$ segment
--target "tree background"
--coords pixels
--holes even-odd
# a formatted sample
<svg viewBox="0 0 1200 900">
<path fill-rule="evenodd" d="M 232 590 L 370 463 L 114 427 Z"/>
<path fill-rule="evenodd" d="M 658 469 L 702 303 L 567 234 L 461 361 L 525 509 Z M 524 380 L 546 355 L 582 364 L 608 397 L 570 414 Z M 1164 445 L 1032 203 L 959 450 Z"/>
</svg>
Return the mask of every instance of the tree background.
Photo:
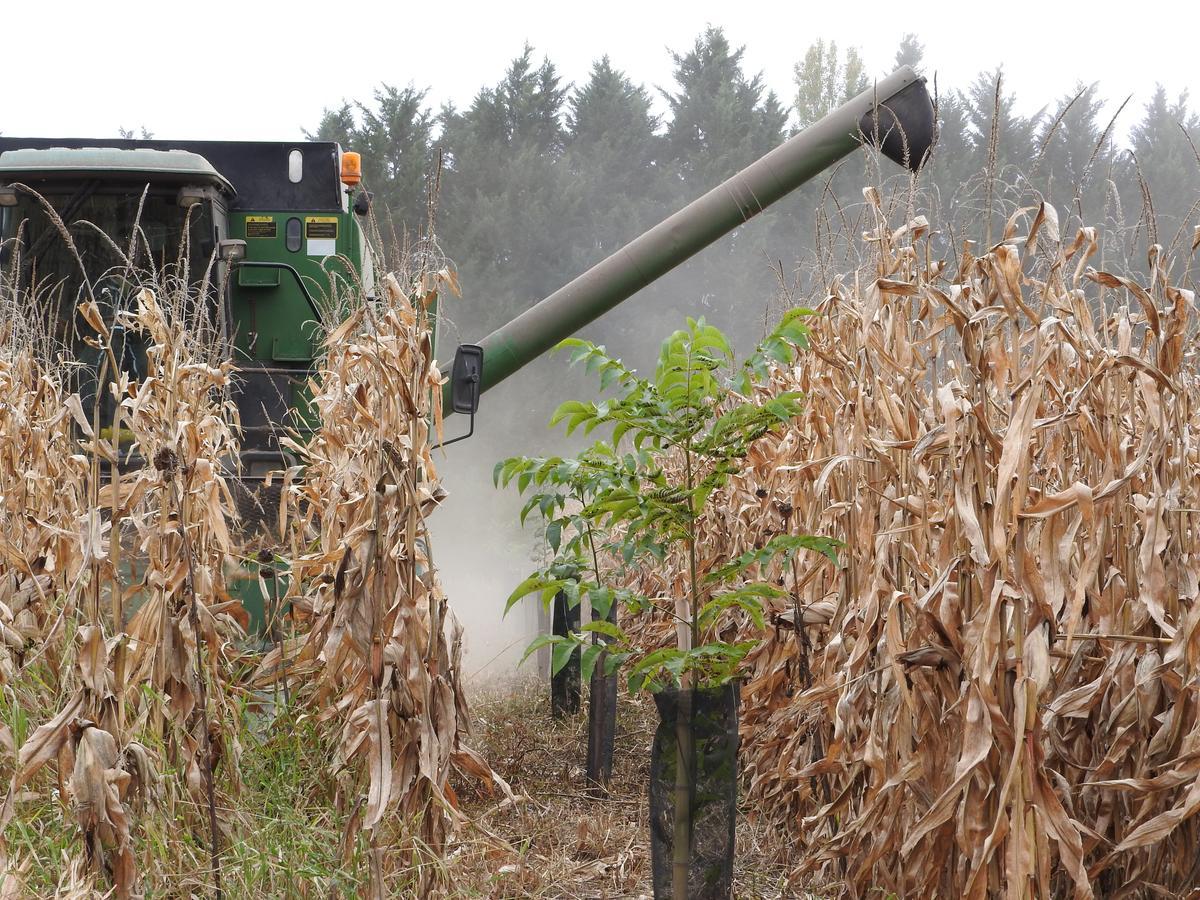
<svg viewBox="0 0 1200 900">
<path fill-rule="evenodd" d="M 448 314 L 462 339 L 480 338 L 675 210 L 868 86 L 874 77 L 902 64 L 922 66 L 924 48 L 912 34 L 902 37 L 893 60 L 864 60 L 856 48 L 816 39 L 795 64 L 791 98 L 785 102 L 744 66 L 742 48 L 732 46 L 721 29 L 709 27 L 689 46 L 673 52 L 673 83 L 659 89 L 635 84 L 609 56 L 596 61 L 583 84 L 565 84 L 552 61 L 525 45 L 495 84 L 482 86 L 468 107 L 432 109 L 424 87 L 383 85 L 369 98 L 349 99 L 339 108 L 325 111 L 310 136 L 338 141 L 363 153 L 365 176 L 385 238 L 423 232 L 432 182 L 438 178 L 437 239 L 457 264 L 466 295 Z M 938 96 L 940 135 L 933 160 L 917 182 L 919 204 L 946 232 L 997 232 L 1014 208 L 1045 197 L 1080 222 L 1106 225 L 1128 236 L 1124 262 L 1135 270 L 1149 240 L 1168 245 L 1195 224 L 1194 200 L 1200 175 L 1200 122 L 1186 95 L 1171 97 L 1161 88 L 1141 110 L 1125 106 L 1118 121 L 1110 121 L 1097 85 L 1066 85 L 1034 115 L 1021 115 L 998 70 Z M 590 337 L 618 344 L 631 358 L 646 364 L 660 335 L 687 313 L 703 312 L 745 344 L 759 336 L 781 291 L 805 296 L 846 262 L 864 185 L 895 174 L 863 154 L 851 158 L 671 274 L 591 329 Z"/>
<path fill-rule="evenodd" d="M 464 297 L 446 306 L 440 355 L 448 358 L 456 341 L 479 339 L 671 213 L 870 85 L 873 78 L 905 63 L 921 71 L 924 49 L 914 35 L 903 35 L 892 60 L 864 60 L 856 48 L 816 39 L 795 63 L 791 97 L 786 102 L 744 67 L 743 48 L 732 46 L 720 28 L 709 27 L 688 46 L 671 52 L 674 79 L 661 89 L 635 84 L 608 55 L 596 61 L 583 84 L 565 84 L 553 62 L 526 44 L 495 83 L 482 86 L 468 107 L 432 109 L 426 87 L 389 85 L 323 113 L 310 137 L 336 140 L 363 153 L 364 185 L 375 194 L 375 212 L 386 242 L 424 233 L 430 190 L 437 184 L 436 238 L 458 267 Z M 854 155 L 597 321 L 584 332 L 643 369 L 652 363 L 660 339 L 689 315 L 705 315 L 746 349 L 762 335 L 782 303 L 819 293 L 837 273 L 853 267 L 865 184 L 885 182 L 910 195 L 908 212 L 928 214 L 946 242 L 997 238 L 1012 210 L 1047 198 L 1057 205 L 1067 235 L 1081 222 L 1125 237 L 1108 264 L 1138 271 L 1149 243 L 1190 239 L 1200 178 L 1200 121 L 1185 95 L 1172 98 L 1161 88 L 1142 109 L 1124 105 L 1116 122 L 1106 111 L 1097 85 L 1066 85 L 1034 115 L 1021 115 L 1000 71 L 986 71 L 968 84 L 938 91 L 939 138 L 932 160 L 915 183 L 866 152 Z M 530 448 L 529 435 L 563 399 L 582 389 L 560 362 L 540 362 L 488 396 L 483 409 L 503 409 L 486 433 L 498 456 Z"/>
</svg>

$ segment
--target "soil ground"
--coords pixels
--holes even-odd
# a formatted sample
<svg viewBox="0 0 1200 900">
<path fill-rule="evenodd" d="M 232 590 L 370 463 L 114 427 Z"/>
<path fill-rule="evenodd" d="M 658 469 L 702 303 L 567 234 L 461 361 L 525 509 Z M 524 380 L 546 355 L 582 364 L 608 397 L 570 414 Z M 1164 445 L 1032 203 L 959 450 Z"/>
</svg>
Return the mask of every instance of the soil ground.
<svg viewBox="0 0 1200 900">
<path fill-rule="evenodd" d="M 580 714 L 557 721 L 550 716 L 549 688 L 542 680 L 532 679 L 472 691 L 473 744 L 511 786 L 519 801 L 513 804 L 480 794 L 466 785 L 457 785 L 465 812 L 475 822 L 462 830 L 448 860 L 452 896 L 499 898 L 651 898 L 647 792 L 651 744 L 657 716 L 651 699 L 622 693 L 619 701 L 613 779 L 607 799 L 593 799 L 584 793 L 587 734 L 586 690 Z M 738 817 L 735 895 L 740 898 L 772 898 L 797 896 L 785 889 L 778 843 L 741 810 Z"/>
</svg>

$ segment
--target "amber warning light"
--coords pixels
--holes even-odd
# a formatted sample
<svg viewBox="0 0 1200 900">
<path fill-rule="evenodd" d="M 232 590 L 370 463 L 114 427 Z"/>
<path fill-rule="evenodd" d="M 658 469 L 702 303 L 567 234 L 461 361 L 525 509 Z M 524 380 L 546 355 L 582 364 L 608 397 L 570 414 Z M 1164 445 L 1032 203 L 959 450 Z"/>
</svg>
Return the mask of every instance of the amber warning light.
<svg viewBox="0 0 1200 900">
<path fill-rule="evenodd" d="M 351 151 L 343 152 L 341 163 L 341 182 L 348 187 L 353 188 L 357 186 L 361 181 L 361 157 L 359 153 Z"/>
</svg>

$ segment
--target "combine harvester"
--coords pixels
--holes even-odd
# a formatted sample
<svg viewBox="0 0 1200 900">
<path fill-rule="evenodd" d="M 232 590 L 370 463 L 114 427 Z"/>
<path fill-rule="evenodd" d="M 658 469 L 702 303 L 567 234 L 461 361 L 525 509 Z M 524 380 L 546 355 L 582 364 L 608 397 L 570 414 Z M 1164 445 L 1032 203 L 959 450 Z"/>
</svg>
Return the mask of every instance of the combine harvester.
<svg viewBox="0 0 1200 900">
<path fill-rule="evenodd" d="M 221 263 L 214 268 L 214 296 L 222 301 L 224 321 L 239 367 L 238 405 L 243 428 L 243 470 L 255 477 L 281 465 L 275 434 L 297 408 L 317 350 L 312 322 L 320 317 L 315 297 L 330 293 L 330 277 L 353 267 L 369 291 L 373 286 L 373 263 L 361 220 L 369 210 L 369 195 L 358 190 L 358 156 L 323 141 L 299 144 L 0 138 L 0 239 L 6 240 L 5 261 L 21 236 L 21 286 L 50 286 L 46 300 L 65 312 L 55 332 L 70 344 L 72 302 L 80 285 L 78 265 L 37 196 L 18 185 L 39 193 L 65 224 L 85 220 L 100 229 L 76 228 L 71 232 L 100 304 L 121 288 L 123 269 L 101 232 L 127 248 L 135 219 L 160 271 L 174 264 L 188 228 L 188 278 L 198 286 L 216 249 Z M 140 361 L 135 348 L 127 348 L 123 362 L 135 371 Z"/>
<path fill-rule="evenodd" d="M 127 243 L 135 220 L 159 263 L 173 262 L 189 229 L 189 279 L 199 284 L 214 252 L 218 257 L 212 293 L 239 367 L 238 405 L 243 431 L 243 478 L 256 480 L 285 462 L 275 436 L 287 427 L 304 427 L 303 391 L 318 351 L 312 320 L 321 318 L 317 299 L 333 294 L 331 278 L 357 276 L 369 294 L 374 288 L 372 256 L 364 228 L 371 196 L 361 189 L 360 156 L 327 142 L 272 143 L 0 137 L 0 230 L 5 266 L 18 236 L 22 244 L 20 278 L 23 286 L 50 285 L 49 301 L 62 311 L 56 332 L 66 341 L 70 335 L 79 268 L 38 195 L 51 205 L 62 222 L 88 221 L 118 242 Z M 444 410 L 471 416 L 471 435 L 480 394 L 511 376 L 534 359 L 866 143 L 915 172 L 934 142 L 934 110 L 923 79 L 904 66 L 648 231 L 485 338 L 459 347 L 444 395 Z M 119 259 L 98 230 L 71 230 L 99 302 L 121 289 Z M 140 363 L 137 347 L 127 347 L 122 360 L 135 376 Z M 247 607 L 261 622 L 262 598 L 240 592 Z M 249 578 L 245 588 L 257 595 L 257 578 Z"/>
</svg>

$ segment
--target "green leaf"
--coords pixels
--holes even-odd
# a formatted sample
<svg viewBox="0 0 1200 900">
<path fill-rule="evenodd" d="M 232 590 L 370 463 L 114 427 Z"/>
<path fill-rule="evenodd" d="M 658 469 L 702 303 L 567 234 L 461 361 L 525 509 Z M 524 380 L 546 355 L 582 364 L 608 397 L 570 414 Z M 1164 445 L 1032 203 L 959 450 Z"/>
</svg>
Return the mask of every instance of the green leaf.
<svg viewBox="0 0 1200 900">
<path fill-rule="evenodd" d="M 707 583 L 721 582 L 742 573 L 753 566 L 765 564 L 778 555 L 782 555 L 784 561 L 789 560 L 798 550 L 805 549 L 821 553 L 836 563 L 836 551 L 844 544 L 836 539 L 809 535 L 791 535 L 785 534 L 773 536 L 763 547 L 746 553 L 729 563 L 709 573 L 703 580 Z"/>
<path fill-rule="evenodd" d="M 626 636 L 622 629 L 617 625 L 604 619 L 595 619 L 583 626 L 582 631 L 602 634 L 622 643 L 626 642 Z"/>
<path fill-rule="evenodd" d="M 550 634 L 542 634 L 535 638 L 527 647 L 518 665 L 522 664 L 534 653 L 541 648 L 551 644 L 558 644 L 566 639 L 562 636 Z"/>
<path fill-rule="evenodd" d="M 589 348 L 593 346 L 591 342 L 578 338 L 570 337 L 562 340 L 554 347 L 552 352 L 556 352 L 563 349 L 573 349 L 582 347 Z"/>
<path fill-rule="evenodd" d="M 548 611 L 560 591 L 567 591 L 569 587 L 570 583 L 565 581 L 558 583 L 550 583 L 543 587 L 541 594 L 541 601 L 543 608 Z M 568 604 L 573 606 L 574 604 Z"/>
<path fill-rule="evenodd" d="M 604 673 L 606 677 L 613 675 L 621 665 L 629 659 L 632 654 L 628 652 L 622 653 L 610 653 L 605 657 L 604 666 Z"/>
<path fill-rule="evenodd" d="M 602 644 L 592 644 L 587 646 L 582 650 L 580 658 L 580 673 L 582 682 L 587 683 L 591 681 L 593 670 L 597 661 L 604 652 L 606 647 Z"/>
<path fill-rule="evenodd" d="M 618 382 L 620 378 L 620 370 L 611 366 L 606 366 L 601 369 L 600 383 L 601 391 L 606 390 L 611 387 L 613 383 Z"/>
<path fill-rule="evenodd" d="M 551 670 L 551 675 L 556 675 L 564 668 L 579 645 L 572 638 L 564 638 L 559 642 L 555 643 L 552 651 Z"/>
<path fill-rule="evenodd" d="M 586 409 L 586 405 L 582 401 L 574 400 L 570 400 L 565 402 L 558 407 L 552 415 L 549 424 L 552 427 L 561 421 Z"/>
<path fill-rule="evenodd" d="M 678 683 L 688 659 L 686 652 L 679 655 L 669 658 L 663 664 L 663 668 L 669 672 Z"/>
<path fill-rule="evenodd" d="M 546 526 L 546 538 L 552 549 L 557 554 L 561 541 L 561 535 L 562 527 L 560 521 L 553 521 Z"/>
<path fill-rule="evenodd" d="M 666 647 L 653 651 L 645 656 L 631 668 L 631 677 L 636 676 L 648 677 L 653 675 L 657 670 L 665 666 L 671 660 L 682 659 L 686 652 L 673 647 Z"/>
<path fill-rule="evenodd" d="M 773 597 L 784 595 L 784 591 L 764 583 L 756 583 L 714 596 L 700 608 L 698 617 L 702 628 L 710 627 L 724 611 L 736 607 L 745 611 L 751 618 L 757 628 L 761 629 L 765 626 L 760 598 Z"/>
<path fill-rule="evenodd" d="M 529 514 L 533 511 L 533 509 L 539 506 L 539 498 L 535 496 L 527 501 L 523 507 L 520 514 L 520 523 L 522 527 L 524 527 Z"/>
<path fill-rule="evenodd" d="M 532 593 L 543 591 L 547 585 L 557 585 L 561 583 L 559 579 L 549 579 L 540 573 L 528 577 L 518 585 L 508 597 L 505 607 L 505 615 L 518 602 L 526 596 Z"/>
<path fill-rule="evenodd" d="M 614 592 L 612 588 L 599 588 L 589 592 L 589 600 L 591 607 L 593 619 L 602 619 L 608 616 L 614 601 Z"/>
<path fill-rule="evenodd" d="M 764 408 L 775 416 L 781 423 L 787 423 L 794 417 L 795 413 L 790 406 L 776 397 L 764 404 Z"/>
</svg>

